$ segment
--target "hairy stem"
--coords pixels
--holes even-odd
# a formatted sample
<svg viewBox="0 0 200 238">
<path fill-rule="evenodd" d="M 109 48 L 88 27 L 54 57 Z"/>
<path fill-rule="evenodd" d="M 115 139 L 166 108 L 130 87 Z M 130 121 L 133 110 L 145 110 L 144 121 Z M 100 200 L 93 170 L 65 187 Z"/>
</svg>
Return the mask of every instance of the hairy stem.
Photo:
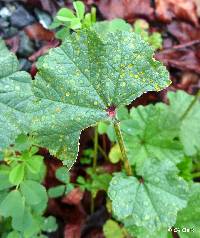
<svg viewBox="0 0 200 238">
<path fill-rule="evenodd" d="M 123 139 L 121 132 L 120 127 L 118 122 L 115 122 L 114 125 L 115 132 L 116 134 L 117 140 L 119 144 L 122 155 L 122 159 L 124 163 L 124 167 L 128 176 L 131 176 L 132 174 L 132 170 L 130 165 L 128 159 L 125 149 L 125 147 Z"/>
<path fill-rule="evenodd" d="M 185 119 L 190 111 L 194 105 L 198 100 L 200 96 L 200 90 L 195 96 L 194 98 L 191 102 L 186 110 L 183 114 L 180 119 L 183 120 Z"/>
</svg>

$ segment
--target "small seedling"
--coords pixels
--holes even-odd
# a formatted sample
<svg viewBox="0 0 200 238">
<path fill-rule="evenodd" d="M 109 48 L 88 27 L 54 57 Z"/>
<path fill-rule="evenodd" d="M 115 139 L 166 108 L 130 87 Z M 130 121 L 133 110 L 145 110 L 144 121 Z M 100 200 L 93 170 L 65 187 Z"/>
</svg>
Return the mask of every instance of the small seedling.
<svg viewBox="0 0 200 238">
<path fill-rule="evenodd" d="M 60 185 L 53 187 L 48 190 L 48 193 L 49 197 L 54 198 L 60 197 L 64 195 L 69 193 L 69 192 L 73 190 L 74 186 L 71 182 L 70 184 L 70 174 L 68 172 L 66 167 L 61 167 L 56 170 L 56 177 L 61 183 L 62 181 L 62 185 Z"/>
<path fill-rule="evenodd" d="M 6 233 L 8 237 L 26 238 L 39 237 L 47 237 L 41 233 L 43 232 L 51 232 L 57 229 L 56 219 L 54 217 L 50 216 L 46 218 L 42 216 L 47 206 L 47 196 L 45 188 L 41 183 L 43 181 L 45 174 L 45 167 L 42 156 L 37 155 L 38 149 L 36 146 L 32 146 L 31 139 L 24 135 L 20 135 L 17 139 L 14 146 L 10 147 L 4 151 L 4 160 L 5 164 L 0 164 L 0 176 L 1 180 L 0 191 L 0 207 L 1 223 L 3 224 L 3 228 L 0 232 L 1 237 L 4 237 Z M 6 227 L 5 224 L 9 224 Z"/>
<path fill-rule="evenodd" d="M 56 16 L 53 22 L 49 28 L 52 29 L 59 28 L 61 29 L 57 31 L 56 36 L 59 39 L 63 40 L 70 34 L 70 30 L 77 31 L 81 29 L 88 28 L 92 26 L 96 21 L 96 8 L 94 7 L 91 8 L 91 12 L 89 13 L 85 13 L 85 6 L 83 2 L 81 1 L 75 1 L 74 0 L 73 5 L 75 12 L 68 8 L 62 8 L 58 11 Z"/>
</svg>

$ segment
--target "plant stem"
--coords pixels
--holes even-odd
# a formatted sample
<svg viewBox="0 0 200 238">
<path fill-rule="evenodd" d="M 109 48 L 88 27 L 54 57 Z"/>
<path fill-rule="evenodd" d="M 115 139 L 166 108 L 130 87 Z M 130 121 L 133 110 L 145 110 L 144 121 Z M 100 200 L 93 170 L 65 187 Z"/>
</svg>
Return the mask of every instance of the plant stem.
<svg viewBox="0 0 200 238">
<path fill-rule="evenodd" d="M 131 176 L 132 174 L 132 170 L 130 165 L 128 159 L 125 149 L 125 147 L 123 139 L 121 132 L 120 127 L 118 122 L 114 122 L 114 127 L 118 143 L 119 143 L 120 148 L 122 155 L 122 161 L 123 159 L 125 169 L 128 176 Z"/>
<path fill-rule="evenodd" d="M 107 155 L 103 149 L 100 145 L 98 145 L 98 149 L 99 151 L 102 155 L 106 161 L 109 161 L 109 159 Z"/>
<path fill-rule="evenodd" d="M 200 176 L 200 172 L 196 172 L 192 174 L 192 178 L 199 178 Z"/>
<path fill-rule="evenodd" d="M 98 126 L 97 124 L 94 128 L 94 151 L 93 166 L 93 170 L 95 174 L 96 172 L 97 161 L 98 155 L 98 145 L 99 147 L 98 142 Z M 91 214 L 93 214 L 94 210 L 94 200 L 92 192 L 91 195 L 91 204 L 90 211 L 91 209 Z"/>
<path fill-rule="evenodd" d="M 93 214 L 94 212 L 94 203 L 95 203 L 92 193 L 91 194 L 91 200 L 90 213 Z"/>
<path fill-rule="evenodd" d="M 183 114 L 180 119 L 182 120 L 180 121 L 184 120 L 192 108 L 199 98 L 200 96 L 200 90 L 195 96 L 193 100 L 191 102 L 186 110 Z"/>
<path fill-rule="evenodd" d="M 97 160 L 98 154 L 98 130 L 97 126 L 95 126 L 94 131 L 94 151 L 93 166 L 93 170 L 96 171 Z"/>
</svg>

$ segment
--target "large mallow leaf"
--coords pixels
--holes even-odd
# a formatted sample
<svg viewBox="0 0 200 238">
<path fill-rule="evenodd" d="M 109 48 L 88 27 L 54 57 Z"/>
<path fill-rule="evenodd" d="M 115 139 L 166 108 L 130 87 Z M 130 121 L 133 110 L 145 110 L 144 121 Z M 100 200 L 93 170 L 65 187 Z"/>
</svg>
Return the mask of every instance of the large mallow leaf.
<svg viewBox="0 0 200 238">
<path fill-rule="evenodd" d="M 13 53 L 9 52 L 4 43 L 0 38 L 0 150 L 6 147 L 15 141 L 17 135 L 25 132 L 28 124 L 29 126 L 28 117 L 24 114 L 27 110 L 27 104 L 31 96 L 31 79 L 28 73 L 19 71 L 19 64 L 16 57 Z"/>
<path fill-rule="evenodd" d="M 48 54 L 40 60 L 37 66 L 39 71 L 34 82 L 34 93 L 38 100 L 38 106 L 41 110 L 35 113 L 32 123 L 34 134 L 37 139 L 38 144 L 49 148 L 51 153 L 58 155 L 65 160 L 65 164 L 69 167 L 72 165 L 77 155 L 78 150 L 77 146 L 81 130 L 103 120 L 111 120 L 109 115 L 113 115 L 112 110 L 122 105 L 126 105 L 145 92 L 155 90 L 160 90 L 168 86 L 170 82 L 167 71 L 161 63 L 152 59 L 153 52 L 149 45 L 142 40 L 139 36 L 133 33 L 125 32 L 110 33 L 100 37 L 93 31 L 86 30 L 68 37 L 64 43 L 59 47 L 51 50 Z"/>
<path fill-rule="evenodd" d="M 161 161 L 154 159 L 150 159 L 136 172 L 140 177 L 127 176 L 121 173 L 116 173 L 111 182 L 107 193 L 112 201 L 112 208 L 115 216 L 128 227 L 134 225 L 144 227 L 147 229 L 155 230 L 160 228 L 174 225 L 176 221 L 176 216 L 178 211 L 187 205 L 188 187 L 187 183 L 184 180 L 177 176 L 177 170 L 173 163 L 169 160 Z"/>
<path fill-rule="evenodd" d="M 199 120 L 200 122 L 200 104 L 199 99 L 200 97 L 196 96 L 196 97 L 188 94 L 183 91 L 179 91 L 175 93 L 172 92 L 168 93 L 168 96 L 170 104 L 170 108 L 169 113 L 176 113 L 176 116 L 180 119 L 181 125 L 180 135 L 180 139 L 184 146 L 185 152 L 188 155 L 195 155 L 199 150 L 200 152 L 200 125 Z"/>
<path fill-rule="evenodd" d="M 131 109 L 130 114 L 130 119 L 125 120 L 121 122 L 121 126 L 123 133 L 125 144 L 126 149 L 129 160 L 131 164 L 135 164 L 138 166 L 144 162 L 150 157 L 156 158 L 162 160 L 167 158 L 175 163 L 179 162 L 183 157 L 183 149 L 181 143 L 177 140 L 179 135 L 180 127 L 180 123 L 178 119 L 174 113 L 169 113 L 167 105 L 159 103 L 155 105 L 150 105 L 145 107 L 141 106 Z"/>
<path fill-rule="evenodd" d="M 176 224 L 177 225 L 173 226 L 181 230 L 180 231 L 179 236 L 182 238 L 196 238 L 200 237 L 200 190 L 200 184 L 198 183 L 194 183 L 191 188 L 190 193 L 189 199 L 187 207 L 180 211 L 178 213 Z"/>
</svg>

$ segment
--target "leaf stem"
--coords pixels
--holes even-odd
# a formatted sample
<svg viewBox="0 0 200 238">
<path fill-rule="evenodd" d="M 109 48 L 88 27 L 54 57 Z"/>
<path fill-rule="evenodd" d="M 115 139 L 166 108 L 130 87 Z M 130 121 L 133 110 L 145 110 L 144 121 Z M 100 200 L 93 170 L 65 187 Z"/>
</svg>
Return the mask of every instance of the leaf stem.
<svg viewBox="0 0 200 238">
<path fill-rule="evenodd" d="M 132 174 L 132 170 L 130 165 L 128 159 L 125 149 L 125 147 L 123 139 L 121 132 L 120 127 L 118 122 L 114 122 L 114 127 L 116 135 L 117 140 L 119 144 L 122 155 L 122 159 L 124 163 L 124 167 L 128 176 L 131 176 Z"/>
<path fill-rule="evenodd" d="M 97 161 L 98 153 L 98 126 L 97 124 L 94 128 L 94 151 L 93 166 L 93 170 L 95 174 L 96 172 Z M 94 211 L 94 200 L 92 192 L 91 194 L 91 205 L 90 209 L 91 211 L 91 215 Z"/>
<path fill-rule="evenodd" d="M 199 98 L 200 96 L 200 91 L 198 91 L 198 92 L 195 96 L 194 98 L 189 105 L 186 110 L 183 114 L 180 119 L 182 121 L 185 119 L 192 108 Z"/>
<path fill-rule="evenodd" d="M 106 161 L 109 161 L 109 159 L 107 155 L 103 149 L 100 145 L 98 145 L 98 149 L 99 151 L 102 155 Z"/>
<path fill-rule="evenodd" d="M 97 161 L 98 153 L 98 128 L 99 127 L 95 126 L 94 131 L 94 152 L 93 165 L 93 169 L 95 173 L 96 170 Z"/>
</svg>

